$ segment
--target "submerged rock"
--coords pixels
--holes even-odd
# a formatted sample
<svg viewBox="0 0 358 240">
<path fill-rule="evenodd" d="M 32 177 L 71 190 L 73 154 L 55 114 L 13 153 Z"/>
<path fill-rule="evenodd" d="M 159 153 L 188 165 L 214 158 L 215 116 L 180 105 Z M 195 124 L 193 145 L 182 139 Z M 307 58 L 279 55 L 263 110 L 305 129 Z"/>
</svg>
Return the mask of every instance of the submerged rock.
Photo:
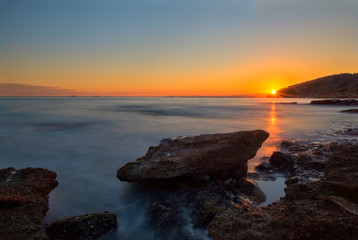
<svg viewBox="0 0 358 240">
<path fill-rule="evenodd" d="M 35 238 L 36 234 L 41 228 L 42 221 L 48 209 L 48 196 L 52 189 L 56 187 L 58 183 L 56 180 L 56 173 L 43 168 L 29 168 L 17 170 L 14 168 L 0 169 L 0 239 L 6 240 L 9 239 L 31 239 Z"/>
<path fill-rule="evenodd" d="M 354 146 L 333 155 L 329 160 L 327 165 L 324 170 L 324 175 L 320 180 L 303 184 L 293 184 L 288 186 L 285 190 L 286 196 L 280 200 L 266 207 L 254 207 L 250 206 L 233 208 L 222 213 L 217 214 L 209 226 L 209 233 L 214 240 L 219 239 L 233 239 L 237 240 L 242 239 L 261 239 L 265 240 L 302 239 L 357 239 L 358 233 L 358 177 L 357 173 L 358 165 L 358 146 Z"/>
<path fill-rule="evenodd" d="M 147 195 L 141 198 L 150 199 L 151 203 L 147 211 L 147 215 L 150 223 L 158 236 L 162 239 L 176 239 L 197 240 L 210 239 L 207 233 L 207 226 L 217 214 L 231 208 L 245 204 L 254 204 L 260 202 L 265 201 L 264 193 L 259 190 L 256 185 L 247 179 L 243 179 L 239 181 L 235 180 L 226 184 L 220 180 L 212 180 L 195 185 L 189 184 L 185 181 L 177 180 L 177 185 L 170 184 L 157 186 L 158 182 L 142 183 L 140 186 L 147 190 L 150 189 L 151 196 Z M 164 190 L 165 194 L 159 189 Z"/>
<path fill-rule="evenodd" d="M 143 181 L 163 179 L 184 178 L 202 176 L 210 176 L 210 178 L 225 180 L 229 178 L 239 178 L 247 176 L 247 161 L 255 156 L 257 151 L 269 135 L 267 132 L 260 130 L 254 131 L 245 131 L 222 134 L 208 134 L 190 137 L 183 137 L 162 140 L 160 145 L 155 147 L 150 147 L 146 155 L 138 159 L 134 162 L 130 162 L 117 171 L 117 177 L 123 181 Z"/>
<path fill-rule="evenodd" d="M 46 230 L 47 235 L 49 240 L 95 240 L 102 236 L 111 230 L 117 228 L 117 224 L 116 215 L 105 211 L 106 212 L 93 213 L 80 216 L 76 216 L 57 221 L 51 224 Z"/>
<path fill-rule="evenodd" d="M 190 240 L 190 233 L 186 231 L 184 226 L 189 223 L 181 216 L 181 213 L 178 207 L 175 203 L 166 201 L 157 201 L 152 203 L 150 207 L 148 212 L 149 218 L 151 224 L 154 228 L 156 232 L 162 239 L 166 239 L 171 240 L 177 239 Z"/>
</svg>

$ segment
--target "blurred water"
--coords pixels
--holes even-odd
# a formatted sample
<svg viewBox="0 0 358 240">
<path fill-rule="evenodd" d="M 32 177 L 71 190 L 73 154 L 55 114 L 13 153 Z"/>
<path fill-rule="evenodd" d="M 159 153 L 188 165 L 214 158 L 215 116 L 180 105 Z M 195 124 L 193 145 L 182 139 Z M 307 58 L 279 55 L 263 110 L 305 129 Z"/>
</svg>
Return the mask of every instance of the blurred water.
<svg viewBox="0 0 358 240">
<path fill-rule="evenodd" d="M 358 126 L 358 115 L 342 113 L 338 112 L 346 107 L 309 105 L 310 99 L 265 99 L 243 98 L 78 98 L 2 98 L 0 100 L 0 168 L 13 167 L 17 168 L 32 167 L 43 167 L 57 172 L 59 184 L 50 194 L 50 207 L 44 223 L 50 223 L 58 219 L 81 214 L 106 210 L 117 213 L 119 226 L 115 239 L 158 239 L 147 223 L 145 213 L 148 202 L 144 194 L 128 183 L 120 182 L 116 177 L 116 170 L 126 163 L 144 155 L 150 145 L 158 145 L 162 138 L 190 135 L 260 129 L 268 131 L 270 136 L 253 160 L 249 161 L 250 170 L 260 162 L 263 156 L 269 156 L 282 138 L 298 139 L 311 139 L 315 141 L 330 141 L 340 137 L 334 133 L 343 128 Z M 268 202 L 275 201 L 283 195 L 283 181 L 280 177 L 277 182 L 259 184 L 267 195 Z M 271 104 L 280 101 L 289 102 L 296 101 L 300 104 Z"/>
</svg>

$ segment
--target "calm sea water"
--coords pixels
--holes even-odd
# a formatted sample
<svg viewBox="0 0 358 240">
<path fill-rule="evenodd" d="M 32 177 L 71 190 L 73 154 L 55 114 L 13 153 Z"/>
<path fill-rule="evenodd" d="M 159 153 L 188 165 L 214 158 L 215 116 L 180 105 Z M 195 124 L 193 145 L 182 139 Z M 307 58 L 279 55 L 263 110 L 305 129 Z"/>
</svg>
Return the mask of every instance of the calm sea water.
<svg viewBox="0 0 358 240">
<path fill-rule="evenodd" d="M 117 214 L 119 226 L 116 236 L 112 237 L 118 239 L 158 239 L 148 225 L 145 213 L 148 202 L 145 195 L 132 184 L 121 182 L 116 178 L 116 171 L 126 163 L 144 155 L 150 145 L 158 145 L 161 138 L 191 135 L 261 129 L 268 131 L 270 136 L 253 160 L 249 161 L 250 170 L 260 162 L 264 156 L 270 156 L 281 139 L 310 139 L 314 141 L 330 141 L 340 137 L 334 134 L 340 129 L 358 126 L 358 115 L 341 113 L 339 111 L 348 107 L 319 106 L 309 105 L 310 99 L 198 98 L 78 98 L 0 98 L 0 168 L 13 167 L 17 168 L 34 167 L 42 167 L 55 171 L 58 175 L 59 186 L 50 193 L 50 207 L 44 223 L 49 223 L 62 218 L 93 212 L 108 210 Z M 268 198 L 265 204 L 283 197 L 284 179 L 278 177 L 277 181 L 259 183 Z M 270 104 L 279 101 L 287 102 L 298 101 L 298 105 L 286 104 Z"/>
</svg>

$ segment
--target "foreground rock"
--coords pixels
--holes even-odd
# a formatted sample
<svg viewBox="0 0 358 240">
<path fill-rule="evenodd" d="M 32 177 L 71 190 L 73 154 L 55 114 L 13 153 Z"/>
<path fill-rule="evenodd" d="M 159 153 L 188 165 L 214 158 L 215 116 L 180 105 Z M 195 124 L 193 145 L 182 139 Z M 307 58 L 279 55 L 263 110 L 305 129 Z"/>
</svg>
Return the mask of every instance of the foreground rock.
<svg viewBox="0 0 358 240">
<path fill-rule="evenodd" d="M 347 239 L 357 239 L 358 233 L 358 177 L 357 173 L 358 165 L 358 147 L 354 146 L 333 155 L 329 160 L 324 170 L 324 176 L 320 180 L 303 184 L 294 184 L 290 185 L 285 189 L 286 197 L 266 207 L 255 207 L 249 206 L 234 208 L 228 211 L 217 214 L 213 221 L 209 224 L 209 233 L 213 239 L 261 239 L 265 240 L 272 239 Z M 333 149 L 340 146 L 331 146 Z M 303 162 L 309 162 L 306 160 L 300 160 Z"/>
<path fill-rule="evenodd" d="M 147 213 L 148 220 L 158 236 L 162 239 L 204 240 L 210 239 L 205 230 L 212 219 L 219 213 L 236 206 L 259 203 L 265 201 L 265 194 L 258 189 L 256 185 L 247 178 L 247 160 L 252 159 L 269 134 L 261 130 L 229 133 L 225 134 L 210 134 L 191 137 L 181 137 L 173 139 L 164 139 L 158 147 L 150 147 L 145 156 L 127 164 L 118 171 L 117 176 L 122 181 L 142 181 L 134 186 L 144 196 L 140 198 L 149 200 L 150 204 Z"/>
<path fill-rule="evenodd" d="M 162 140 L 160 145 L 155 147 L 150 147 L 148 151 L 144 157 L 138 159 L 134 162 L 130 162 L 117 171 L 117 177 L 123 181 L 143 181 L 163 179 L 186 178 L 201 176 L 209 176 L 215 179 L 239 178 L 247 176 L 247 161 L 255 156 L 257 151 L 269 135 L 267 132 L 260 130 L 254 131 L 246 131 L 223 134 L 209 134 L 190 137 L 183 137 Z"/>
<path fill-rule="evenodd" d="M 0 169 L 0 239 L 4 240 L 11 239 L 33 239 L 37 233 L 41 228 L 42 221 L 48 209 L 48 196 L 51 190 L 57 186 L 56 173 L 50 171 L 45 169 L 37 168 L 29 168 L 17 170 L 14 168 Z"/>
<path fill-rule="evenodd" d="M 104 212 L 87 214 L 82 216 L 76 216 L 54 222 L 46 230 L 49 240 L 95 240 L 102 236 L 111 230 L 117 227 L 116 215 L 106 211 Z"/>
<path fill-rule="evenodd" d="M 352 99 L 343 99 L 345 100 L 337 99 L 329 99 L 327 100 L 312 100 L 310 104 L 327 105 L 333 105 L 348 106 L 352 105 L 353 106 L 357 106 L 358 104 L 358 100 Z"/>
</svg>

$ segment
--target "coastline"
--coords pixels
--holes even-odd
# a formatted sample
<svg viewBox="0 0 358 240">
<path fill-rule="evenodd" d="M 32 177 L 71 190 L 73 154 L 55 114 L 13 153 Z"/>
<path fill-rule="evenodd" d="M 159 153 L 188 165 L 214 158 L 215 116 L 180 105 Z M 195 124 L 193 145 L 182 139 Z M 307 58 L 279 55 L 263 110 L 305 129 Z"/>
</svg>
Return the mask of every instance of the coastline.
<svg viewBox="0 0 358 240">
<path fill-rule="evenodd" d="M 347 159 L 354 159 L 352 164 L 358 164 L 358 160 L 355 155 L 358 145 L 357 141 L 344 141 L 322 144 L 317 142 L 284 140 L 270 158 L 256 167 L 257 172 L 249 174 L 249 178 L 254 181 L 272 181 L 278 173 L 287 178 L 285 191 L 286 195 L 279 200 L 266 206 L 260 206 L 260 189 L 248 182 L 239 182 L 224 180 L 220 181 L 216 180 L 212 182 L 202 178 L 195 178 L 195 184 L 190 180 L 182 181 L 178 179 L 173 182 L 153 182 L 148 185 L 143 183 L 145 188 L 158 189 L 172 188 L 169 192 L 165 190 L 166 201 L 156 197 L 152 199 L 147 213 L 151 222 L 157 233 L 164 239 L 169 239 L 181 236 L 185 238 L 194 236 L 185 230 L 185 225 L 194 220 L 194 229 L 200 232 L 209 229 L 209 236 L 213 239 L 255 239 L 259 238 L 266 239 L 302 239 L 301 235 L 295 233 L 298 223 L 294 223 L 294 228 L 290 227 L 292 219 L 285 217 L 292 205 L 297 205 L 296 211 L 318 211 L 322 214 L 334 214 L 328 219 L 315 220 L 320 227 L 321 231 L 328 232 L 325 236 L 329 236 L 333 223 L 339 225 L 340 219 L 344 216 L 354 222 L 358 222 L 358 217 L 355 213 L 354 198 L 345 199 L 348 195 L 337 194 L 337 198 L 332 196 L 330 204 L 338 204 L 342 209 L 334 208 L 334 213 L 329 210 L 316 209 L 308 196 L 314 194 L 326 196 L 320 189 L 325 189 L 327 184 L 324 179 L 330 178 L 329 171 L 339 175 L 354 178 L 354 167 L 350 169 L 332 169 L 332 165 L 339 166 L 350 164 Z M 226 230 L 235 223 L 241 225 L 245 218 L 255 230 L 238 227 L 235 231 Z M 100 237 L 113 227 L 103 231 L 106 221 L 90 220 L 98 222 L 96 228 Z M 305 229 L 305 237 L 313 237 L 318 233 L 307 224 L 300 227 Z M 285 222 L 284 230 L 277 228 L 272 231 L 265 227 L 275 223 L 275 221 Z M 182 209 L 190 206 L 192 213 L 190 218 L 181 218 L 181 213 L 177 209 Z M 299 193 L 294 189 L 311 187 L 317 189 L 312 193 Z M 341 226 L 341 231 L 346 232 L 346 228 L 357 230 L 352 224 Z M 233 193 L 241 195 L 235 200 L 227 200 L 228 196 Z M 337 183 L 337 187 L 330 188 L 333 194 L 339 190 L 340 183 Z M 77 227 L 66 227 L 68 236 Z M 310 206 L 309 210 L 304 210 L 301 199 L 307 199 L 304 206 Z M 54 236 L 60 236 L 59 230 L 48 239 L 56 239 Z M 69 224 L 72 219 L 64 219 L 62 224 Z M 355 236 L 343 234 L 339 239 Z M 277 231 L 281 231 L 281 237 L 277 238 Z M 43 239 L 47 239 L 44 235 L 36 234 Z M 62 221 L 58 221 L 47 228 L 53 228 L 54 224 Z M 255 227 L 257 221 L 261 222 L 259 226 Z M 81 227 L 85 231 L 95 231 Z M 254 216 L 262 216 L 265 220 L 258 218 Z M 355 189 L 354 185 L 346 187 L 351 188 Z M 318 202 L 325 206 L 326 202 Z M 295 197 L 298 193 L 301 197 Z M 182 198 L 176 198 L 179 194 Z M 78 215 L 77 219 L 83 218 Z M 319 188 L 314 187 L 319 184 Z M 118 223 L 113 223 L 114 227 Z"/>
</svg>

